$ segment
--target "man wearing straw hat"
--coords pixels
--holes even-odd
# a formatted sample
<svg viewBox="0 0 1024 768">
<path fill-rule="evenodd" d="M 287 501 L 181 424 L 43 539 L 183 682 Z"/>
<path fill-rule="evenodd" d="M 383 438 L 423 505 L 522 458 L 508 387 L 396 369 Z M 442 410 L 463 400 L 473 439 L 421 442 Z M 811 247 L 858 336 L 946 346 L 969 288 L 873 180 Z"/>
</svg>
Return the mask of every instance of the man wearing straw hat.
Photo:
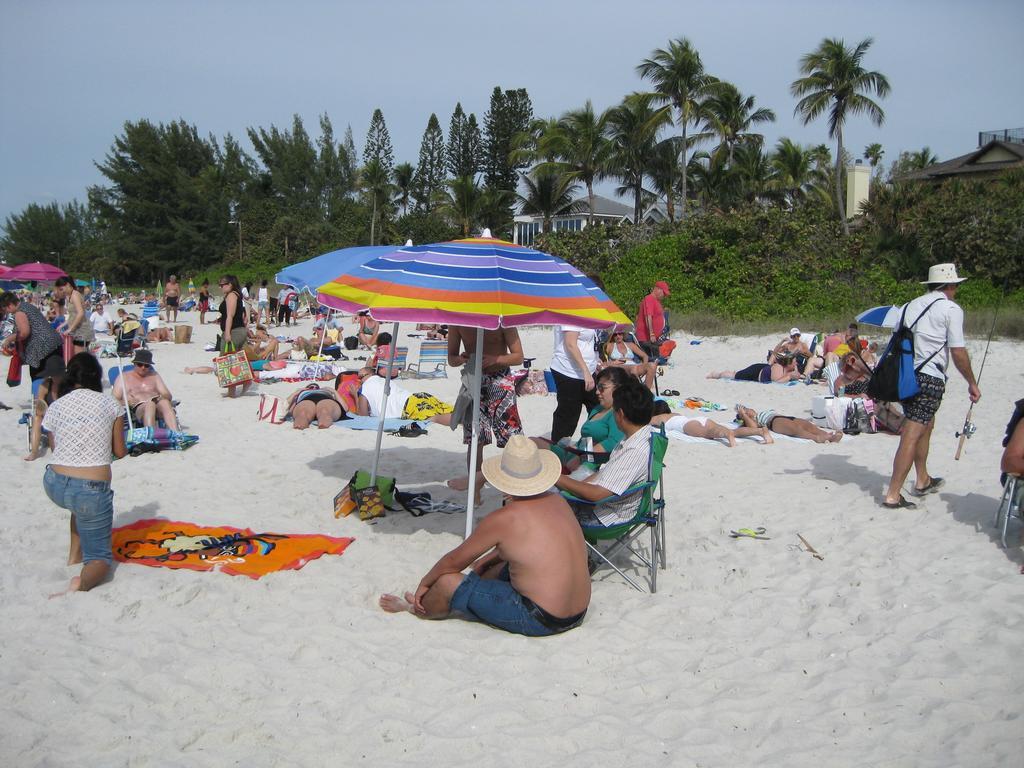
<svg viewBox="0 0 1024 768">
<path fill-rule="evenodd" d="M 501 456 L 486 459 L 481 468 L 488 483 L 506 495 L 506 504 L 483 519 L 467 540 L 441 558 L 423 578 L 414 593 L 406 592 L 404 598 L 388 594 L 382 595 L 379 604 L 387 612 L 408 611 L 421 618 L 446 618 L 453 612 L 511 632 L 532 636 L 546 636 L 569 630 L 581 624 L 590 602 L 591 590 L 586 547 L 579 524 L 563 497 L 549 492 L 561 472 L 561 463 L 551 451 L 539 450 L 530 439 L 520 434 L 510 438 Z M 471 566 L 471 571 L 464 576 L 462 570 Z"/>
<path fill-rule="evenodd" d="M 968 384 L 968 394 L 972 403 L 977 402 L 981 396 L 965 346 L 963 331 L 963 309 L 953 301 L 960 283 L 967 278 L 958 277 L 955 265 L 950 262 L 931 266 L 926 284 L 931 291 L 907 303 L 905 310 L 906 326 L 912 326 L 914 341 L 914 365 L 920 392 L 902 403 L 906 420 L 893 462 L 892 475 L 882 506 L 891 509 L 915 508 L 916 504 L 905 499 L 902 493 L 904 483 L 912 466 L 917 474 L 911 495 L 920 498 L 937 491 L 945 482 L 942 478 L 931 476 L 926 467 L 935 415 L 941 403 L 946 384 L 949 357 Z"/>
</svg>

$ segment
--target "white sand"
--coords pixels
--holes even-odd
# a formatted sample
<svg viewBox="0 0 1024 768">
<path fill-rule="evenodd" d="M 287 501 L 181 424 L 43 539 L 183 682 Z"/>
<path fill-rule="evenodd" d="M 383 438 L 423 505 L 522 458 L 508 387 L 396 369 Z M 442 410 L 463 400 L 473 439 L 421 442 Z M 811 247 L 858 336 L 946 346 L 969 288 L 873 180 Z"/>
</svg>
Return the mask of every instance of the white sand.
<svg viewBox="0 0 1024 768">
<path fill-rule="evenodd" d="M 255 581 L 242 577 L 124 565 L 97 591 L 47 601 L 78 569 L 66 567 L 68 515 L 48 502 L 41 487 L 46 458 L 25 465 L 20 409 L 0 413 L 0 472 L 3 479 L 0 650 L 0 765 L 509 765 L 910 766 L 1022 765 L 1019 712 L 1024 681 L 1020 649 L 1024 602 L 1020 547 L 1001 550 L 990 522 L 998 497 L 999 443 L 1014 400 L 1022 395 L 1020 344 L 993 342 L 975 418 L 979 431 L 956 463 L 954 440 L 967 406 L 965 384 L 954 374 L 933 438 L 931 470 L 948 484 L 915 511 L 891 512 L 878 507 L 897 439 L 864 435 L 827 446 L 781 441 L 774 446 L 672 443 L 668 454 L 668 570 L 661 573 L 657 595 L 639 594 L 607 572 L 599 572 L 588 617 L 582 628 L 551 639 L 527 639 L 462 621 L 427 622 L 378 610 L 378 594 L 412 587 L 440 555 L 460 542 L 463 517 L 435 514 L 416 519 L 399 510 L 372 525 L 332 516 L 331 499 L 356 467 L 369 467 L 375 435 L 340 429 L 300 431 L 255 422 L 258 396 L 223 401 L 212 377 L 182 375 L 181 368 L 210 360 L 201 347 L 215 332 L 206 325 L 190 345 L 154 344 L 156 363 L 181 403 L 182 422 L 202 438 L 190 451 L 124 459 L 114 465 L 115 525 L 155 516 L 265 531 L 351 535 L 358 539 L 345 553 Z M 737 401 L 806 416 L 814 389 L 705 381 L 708 370 L 741 367 L 760 358 L 775 338 L 708 339 L 698 347 L 681 343 L 661 385 L 731 405 Z M 400 487 L 458 499 L 440 483 L 463 468 L 461 435 L 437 427 L 414 440 L 385 436 L 382 472 L 398 476 Z M 519 401 L 528 433 L 547 433 L 555 398 L 532 396 Z M 524 331 L 526 352 L 543 365 L 550 355 L 550 330 Z M 459 377 L 402 384 L 453 399 Z M 764 525 L 771 541 L 732 540 L 729 529 Z M 825 556 L 822 562 L 794 548 L 798 531 Z M 28 384 L 0 396 L 10 406 L 28 404 Z M 261 388 L 284 396 L 294 385 L 280 384 Z M 494 509 L 498 495 L 487 489 L 484 510 Z M 984 342 L 971 341 L 970 352 L 979 361 Z"/>
</svg>

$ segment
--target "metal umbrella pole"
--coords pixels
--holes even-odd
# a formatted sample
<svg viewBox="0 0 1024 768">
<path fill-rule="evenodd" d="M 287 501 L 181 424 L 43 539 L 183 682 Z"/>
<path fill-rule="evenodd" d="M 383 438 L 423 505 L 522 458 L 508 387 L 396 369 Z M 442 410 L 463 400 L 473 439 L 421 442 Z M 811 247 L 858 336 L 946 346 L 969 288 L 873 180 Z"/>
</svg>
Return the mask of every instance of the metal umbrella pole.
<svg viewBox="0 0 1024 768">
<path fill-rule="evenodd" d="M 477 453 L 479 442 L 479 431 L 482 371 L 483 344 L 484 328 L 477 328 L 476 345 L 473 363 L 473 402 L 472 431 L 469 460 L 469 474 L 465 535 L 466 539 L 471 535 L 474 523 L 474 510 L 477 485 Z"/>
<path fill-rule="evenodd" d="M 380 418 L 377 431 L 375 450 L 370 479 L 371 486 L 375 485 L 381 450 L 383 431 L 387 402 L 390 395 L 394 359 L 397 348 L 399 323 L 395 322 L 393 326 L 392 341 L 390 345 L 387 368 L 387 376 L 385 380 L 384 394 L 380 408 Z"/>
</svg>

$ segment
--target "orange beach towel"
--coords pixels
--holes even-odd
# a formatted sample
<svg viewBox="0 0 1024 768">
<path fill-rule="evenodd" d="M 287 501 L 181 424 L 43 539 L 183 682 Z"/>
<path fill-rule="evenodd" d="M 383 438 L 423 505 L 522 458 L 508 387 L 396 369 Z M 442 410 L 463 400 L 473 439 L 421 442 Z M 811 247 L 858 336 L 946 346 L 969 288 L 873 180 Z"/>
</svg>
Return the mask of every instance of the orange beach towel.
<svg viewBox="0 0 1024 768">
<path fill-rule="evenodd" d="M 314 534 L 295 534 L 255 533 L 251 530 L 222 526 L 200 526 L 192 523 L 153 519 L 139 521 L 112 531 L 113 556 L 118 562 L 135 563 L 155 567 L 181 568 L 204 571 L 216 570 L 231 575 L 243 575 L 255 579 L 275 571 L 300 569 L 308 562 L 326 554 L 340 555 L 354 539 Z"/>
</svg>

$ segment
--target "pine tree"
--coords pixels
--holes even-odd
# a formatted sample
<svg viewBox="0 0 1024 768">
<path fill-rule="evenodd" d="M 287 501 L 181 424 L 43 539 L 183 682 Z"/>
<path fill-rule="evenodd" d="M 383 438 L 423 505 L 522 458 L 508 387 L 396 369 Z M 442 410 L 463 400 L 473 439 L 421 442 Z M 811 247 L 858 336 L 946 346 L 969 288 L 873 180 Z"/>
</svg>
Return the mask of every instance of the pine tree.
<svg viewBox="0 0 1024 768">
<path fill-rule="evenodd" d="M 466 117 L 460 102 L 457 104 L 450 120 L 449 132 L 445 155 L 448 175 L 455 178 L 467 174 L 462 173 L 461 152 L 466 126 Z"/>
<path fill-rule="evenodd" d="M 515 190 L 518 184 L 519 172 L 527 166 L 525 162 L 513 163 L 510 158 L 513 137 L 518 133 L 528 131 L 533 117 L 532 104 L 525 89 L 507 90 L 503 92 L 499 87 L 495 87 L 491 95 L 490 106 L 484 118 L 483 152 L 483 169 L 487 187 L 493 189 Z"/>
<path fill-rule="evenodd" d="M 364 164 L 368 165 L 371 161 L 376 160 L 380 165 L 382 170 L 389 178 L 394 169 L 394 155 L 388 130 L 381 110 L 377 107 L 373 114 L 367 136 L 363 154 Z"/>
<path fill-rule="evenodd" d="M 358 152 L 355 147 L 350 123 L 347 127 L 342 145 L 339 150 L 339 156 L 342 164 L 346 190 L 350 193 L 355 190 L 357 177 L 357 171 L 359 164 L 359 157 Z"/>
<path fill-rule="evenodd" d="M 422 138 L 417 167 L 413 183 L 412 195 L 418 210 L 428 212 L 432 209 L 434 196 L 444 187 L 446 164 L 444 137 L 436 115 L 432 113 Z"/>
</svg>

